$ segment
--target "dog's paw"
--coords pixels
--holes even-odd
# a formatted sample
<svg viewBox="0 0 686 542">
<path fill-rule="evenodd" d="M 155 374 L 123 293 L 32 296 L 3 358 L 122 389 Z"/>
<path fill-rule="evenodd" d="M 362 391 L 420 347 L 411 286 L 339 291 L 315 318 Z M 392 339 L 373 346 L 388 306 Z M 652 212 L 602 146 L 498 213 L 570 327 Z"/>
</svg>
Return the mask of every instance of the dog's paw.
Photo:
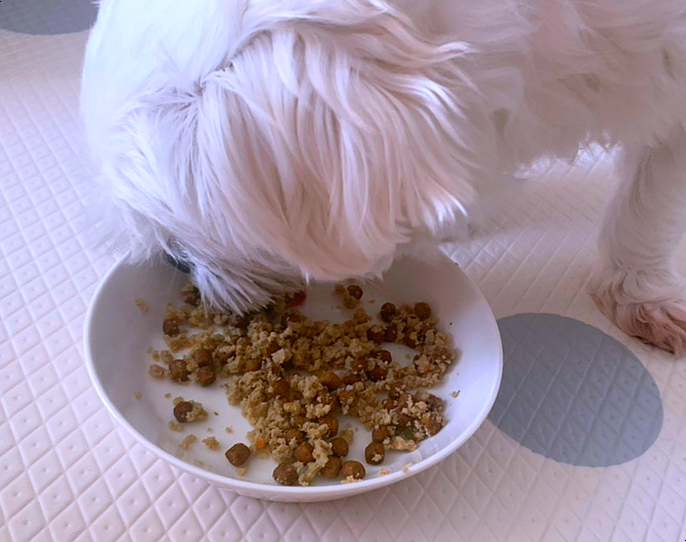
<svg viewBox="0 0 686 542">
<path fill-rule="evenodd" d="M 627 288 L 626 277 L 622 280 L 597 280 L 591 287 L 592 296 L 599 309 L 625 333 L 642 341 L 680 356 L 686 352 L 686 302 L 680 287 L 671 287 L 669 292 L 661 291 L 659 295 L 651 297 L 652 291 L 647 286 L 643 294 L 646 299 L 641 299 L 640 291 L 630 293 L 626 290 L 635 289 L 636 283 L 633 277 L 630 282 L 631 288 Z"/>
</svg>

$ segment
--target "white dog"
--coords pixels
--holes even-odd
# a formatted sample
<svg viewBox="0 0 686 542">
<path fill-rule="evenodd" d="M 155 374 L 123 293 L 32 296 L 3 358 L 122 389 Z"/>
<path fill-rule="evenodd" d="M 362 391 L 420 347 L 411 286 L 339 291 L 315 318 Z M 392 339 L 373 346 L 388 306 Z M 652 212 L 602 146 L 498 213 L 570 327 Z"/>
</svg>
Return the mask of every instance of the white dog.
<svg viewBox="0 0 686 542">
<path fill-rule="evenodd" d="M 135 260 L 165 253 L 188 263 L 195 281 L 208 299 L 239 310 L 267 301 L 272 293 L 304 279 L 335 280 L 381 272 L 398 252 L 429 236 L 440 239 L 475 219 L 483 200 L 505 192 L 511 172 L 541 155 L 573 157 L 580 146 L 594 141 L 623 147 L 623 184 L 608 212 L 600 242 L 605 265 L 594 288 L 597 304 L 623 331 L 676 353 L 686 349 L 686 308 L 684 283 L 671 269 L 671 254 L 686 228 L 686 6 L 683 0 L 286 0 L 104 0 L 87 48 L 81 100 L 89 141 L 126 248 Z"/>
</svg>

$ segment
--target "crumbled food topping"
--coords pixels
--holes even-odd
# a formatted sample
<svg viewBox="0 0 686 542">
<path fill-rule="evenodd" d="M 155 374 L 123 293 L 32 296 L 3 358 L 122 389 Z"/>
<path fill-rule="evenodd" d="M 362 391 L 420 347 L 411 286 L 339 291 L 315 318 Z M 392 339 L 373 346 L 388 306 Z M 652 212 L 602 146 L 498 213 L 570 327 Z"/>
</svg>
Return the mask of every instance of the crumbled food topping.
<svg viewBox="0 0 686 542">
<path fill-rule="evenodd" d="M 220 444 L 218 440 L 213 436 L 203 439 L 202 441 L 206 446 L 207 448 L 211 450 L 215 450 L 219 448 Z"/>
<path fill-rule="evenodd" d="M 188 450 L 197 440 L 197 436 L 193 434 L 189 434 L 184 438 L 180 444 L 180 448 L 183 450 Z"/>
<path fill-rule="evenodd" d="M 168 428 L 173 431 L 177 432 L 182 431 L 183 428 L 181 424 L 175 421 L 170 421 L 168 424 Z"/>
</svg>

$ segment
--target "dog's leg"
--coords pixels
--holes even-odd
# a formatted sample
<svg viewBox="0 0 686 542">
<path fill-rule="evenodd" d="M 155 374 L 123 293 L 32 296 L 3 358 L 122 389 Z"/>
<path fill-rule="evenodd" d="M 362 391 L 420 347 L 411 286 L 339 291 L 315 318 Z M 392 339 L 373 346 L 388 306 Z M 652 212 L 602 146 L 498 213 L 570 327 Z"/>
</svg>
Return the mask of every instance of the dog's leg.
<svg viewBox="0 0 686 542">
<path fill-rule="evenodd" d="M 672 254 L 686 230 L 686 133 L 680 129 L 667 141 L 626 150 L 622 158 L 622 183 L 608 209 L 599 241 L 599 245 L 604 267 L 596 277 L 593 287 L 594 298 L 599 308 L 627 334 L 679 355 L 686 350 L 686 287 L 683 278 L 672 269 Z"/>
</svg>

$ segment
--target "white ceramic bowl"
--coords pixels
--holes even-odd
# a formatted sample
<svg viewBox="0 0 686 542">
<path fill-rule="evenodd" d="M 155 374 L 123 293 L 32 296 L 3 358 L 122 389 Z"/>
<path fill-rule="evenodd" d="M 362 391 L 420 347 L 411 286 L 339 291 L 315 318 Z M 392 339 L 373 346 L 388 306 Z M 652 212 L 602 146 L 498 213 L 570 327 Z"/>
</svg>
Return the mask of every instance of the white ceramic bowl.
<svg viewBox="0 0 686 542">
<path fill-rule="evenodd" d="M 384 276 L 384 281 L 364 284 L 363 305 L 370 314 L 376 314 L 381 303 L 426 301 L 430 303 L 444 330 L 451 334 L 459 355 L 439 387 L 431 391 L 446 400 L 446 426 L 434 436 L 422 442 L 416 451 L 409 453 L 389 452 L 380 468 L 367 466 L 367 478 L 356 483 L 319 482 L 309 487 L 286 487 L 276 484 L 270 476 L 275 464 L 271 460 L 251 458 L 247 474 L 240 478 L 222 453 L 236 442 L 245 441 L 249 425 L 242 417 L 238 407 L 230 406 L 218 382 L 208 388 L 157 380 L 149 376 L 149 347 L 163 348 L 161 324 L 168 302 L 180 302 L 179 290 L 188 277 L 165 263 L 135 266 L 119 263 L 108 273 L 95 294 L 86 319 L 84 340 L 88 371 L 98 393 L 112 414 L 143 445 L 172 464 L 210 482 L 252 497 L 283 501 L 319 501 L 350 496 L 394 483 L 434 465 L 453 452 L 473 434 L 486 417 L 496 398 L 502 375 L 502 347 L 497 325 L 488 304 L 475 286 L 454 263 L 447 260 L 431 265 L 403 257 Z M 202 402 L 209 414 L 208 422 L 187 424 L 183 432 L 173 432 L 167 427 L 172 418 L 172 398 L 177 396 Z M 330 285 L 314 285 L 302 312 L 313 318 L 343 321 L 346 314 L 335 308 Z M 359 425 L 348 457 L 363 461 L 363 449 L 370 440 L 369 434 Z M 200 438 L 187 452 L 180 449 L 180 441 L 191 432 Z M 221 442 L 221 450 L 211 451 L 199 440 L 212 435 Z M 150 305 L 145 314 L 134 302 L 140 298 Z M 404 359 L 398 356 L 405 347 L 393 345 L 395 359 Z M 389 470 L 387 475 L 378 474 L 381 467 Z M 233 429 L 232 433 L 225 432 L 228 425 Z"/>
</svg>

